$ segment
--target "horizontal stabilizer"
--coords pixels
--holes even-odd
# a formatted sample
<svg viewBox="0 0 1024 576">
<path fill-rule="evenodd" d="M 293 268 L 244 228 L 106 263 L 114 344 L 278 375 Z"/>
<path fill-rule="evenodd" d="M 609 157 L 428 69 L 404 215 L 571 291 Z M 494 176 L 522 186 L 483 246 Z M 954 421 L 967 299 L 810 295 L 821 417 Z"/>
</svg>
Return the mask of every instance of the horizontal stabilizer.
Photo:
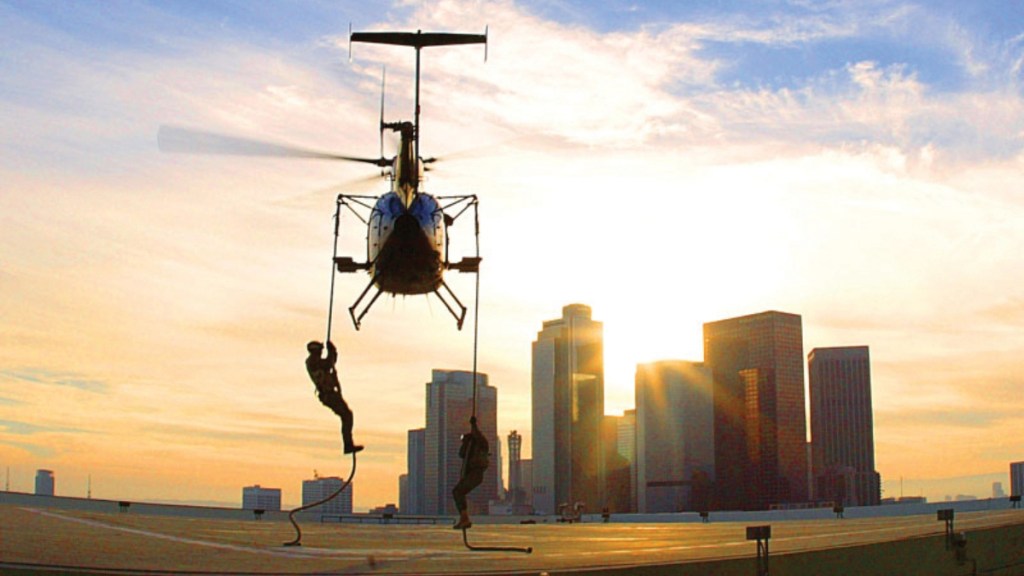
<svg viewBox="0 0 1024 576">
<path fill-rule="evenodd" d="M 423 33 L 418 31 L 414 33 L 408 32 L 351 32 L 350 41 L 357 42 L 398 45 L 414 47 L 418 49 L 430 46 L 460 45 L 469 44 L 487 43 L 487 34 L 441 33 Z"/>
</svg>

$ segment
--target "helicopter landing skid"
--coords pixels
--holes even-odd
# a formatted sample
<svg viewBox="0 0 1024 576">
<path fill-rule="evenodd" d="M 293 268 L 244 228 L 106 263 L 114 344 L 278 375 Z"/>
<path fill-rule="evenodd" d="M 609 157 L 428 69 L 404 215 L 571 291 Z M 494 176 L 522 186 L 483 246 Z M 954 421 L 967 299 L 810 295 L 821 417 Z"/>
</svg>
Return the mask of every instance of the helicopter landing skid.
<svg viewBox="0 0 1024 576">
<path fill-rule="evenodd" d="M 441 287 L 447 292 L 448 296 L 454 303 L 450 302 L 440 290 L 434 290 L 433 292 L 443 304 L 456 321 L 458 330 L 461 330 L 467 313 L 467 307 L 463 305 L 455 294 L 446 283 L 442 279 Z M 375 280 L 372 279 L 354 303 L 349 309 L 351 319 L 356 330 L 360 329 L 362 320 L 379 298 L 384 291 L 379 288 L 363 309 L 357 315 L 357 310 L 360 304 L 375 284 Z"/>
</svg>

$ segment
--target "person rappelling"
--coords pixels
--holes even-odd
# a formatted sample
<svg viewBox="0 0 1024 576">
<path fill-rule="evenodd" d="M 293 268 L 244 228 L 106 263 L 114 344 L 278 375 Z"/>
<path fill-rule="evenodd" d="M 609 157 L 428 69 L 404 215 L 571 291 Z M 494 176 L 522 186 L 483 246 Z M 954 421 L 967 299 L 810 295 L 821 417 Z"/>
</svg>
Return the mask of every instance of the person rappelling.
<svg viewBox="0 0 1024 576">
<path fill-rule="evenodd" d="M 477 420 L 474 415 L 470 420 L 471 429 L 469 433 L 462 435 L 459 457 L 463 459 L 462 474 L 460 480 L 453 489 L 453 496 L 460 515 L 459 519 L 453 528 L 464 530 L 473 526 L 469 517 L 468 504 L 466 497 L 471 491 L 481 484 L 484 478 L 484 474 L 489 465 L 489 442 L 477 426 Z"/>
<path fill-rule="evenodd" d="M 337 350 L 333 343 L 328 339 L 327 344 L 327 357 L 323 357 L 323 344 L 318 341 L 312 341 L 307 344 L 309 355 L 306 360 L 306 368 L 309 375 L 316 388 L 318 398 L 322 404 L 328 407 L 341 418 L 342 426 L 341 430 L 342 434 L 345 454 L 353 454 L 363 450 L 364 446 L 354 444 L 352 433 L 354 422 L 354 415 L 343 398 L 335 364 L 338 357 Z"/>
</svg>

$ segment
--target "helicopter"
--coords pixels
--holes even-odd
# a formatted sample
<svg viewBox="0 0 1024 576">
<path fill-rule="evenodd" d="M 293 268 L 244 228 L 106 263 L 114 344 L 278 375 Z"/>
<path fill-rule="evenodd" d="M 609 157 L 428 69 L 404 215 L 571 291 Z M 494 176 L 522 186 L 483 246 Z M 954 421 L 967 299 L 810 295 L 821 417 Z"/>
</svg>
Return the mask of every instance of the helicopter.
<svg viewBox="0 0 1024 576">
<path fill-rule="evenodd" d="M 157 135 L 160 150 L 167 152 L 308 158 L 365 163 L 378 167 L 390 178 L 391 190 L 380 196 L 339 194 L 336 201 L 334 266 L 338 273 L 368 272 L 370 280 L 348 311 L 357 331 L 363 319 L 381 295 L 436 295 L 456 321 L 458 329 L 462 328 L 468 310 L 443 279 L 447 270 L 480 274 L 478 200 L 475 195 L 433 196 L 421 190 L 424 173 L 437 158 L 424 158 L 419 154 L 420 120 L 420 51 L 425 47 L 476 44 L 484 44 L 486 61 L 487 31 L 483 34 L 402 32 L 350 32 L 349 43 L 358 42 L 413 47 L 416 54 L 414 120 L 385 122 L 383 79 L 380 118 L 381 155 L 376 158 L 348 156 L 173 126 L 161 126 Z M 356 261 L 353 257 L 337 256 L 337 238 L 342 206 L 356 215 L 367 228 L 365 261 Z M 474 212 L 477 254 L 452 262 L 448 252 L 448 228 L 472 206 Z M 399 135 L 398 151 L 393 158 L 383 156 L 384 133 L 389 131 Z M 364 300 L 373 289 L 377 290 L 364 305 Z"/>
</svg>

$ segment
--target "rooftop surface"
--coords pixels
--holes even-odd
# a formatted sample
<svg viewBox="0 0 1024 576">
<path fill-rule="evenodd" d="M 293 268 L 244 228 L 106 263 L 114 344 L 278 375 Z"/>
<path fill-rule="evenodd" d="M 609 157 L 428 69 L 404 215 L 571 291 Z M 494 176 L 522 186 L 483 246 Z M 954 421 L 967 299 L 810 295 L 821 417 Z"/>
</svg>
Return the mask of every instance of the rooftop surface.
<svg viewBox="0 0 1024 576">
<path fill-rule="evenodd" d="M 361 574 L 632 573 L 713 574 L 752 573 L 757 546 L 746 538 L 747 522 L 680 523 L 479 524 L 468 532 L 471 545 L 532 547 L 534 553 L 469 551 L 463 544 L 461 533 L 446 526 L 302 523 L 302 547 L 282 546 L 296 535 L 288 522 L 178 517 L 31 507 L 0 504 L 0 572 L 24 570 L 42 574 L 57 568 L 80 573 L 116 573 Z M 915 542 L 942 556 L 945 527 L 933 514 L 877 518 L 784 521 L 772 523 L 770 549 L 773 562 L 781 556 L 835 549 L 875 549 L 879 543 Z M 1002 526 L 1024 535 L 1024 510 L 994 510 L 956 514 L 956 530 L 978 533 Z M 909 567 L 918 561 L 913 550 L 882 552 L 902 555 Z M 709 571 L 707 561 L 721 568 Z"/>
</svg>

